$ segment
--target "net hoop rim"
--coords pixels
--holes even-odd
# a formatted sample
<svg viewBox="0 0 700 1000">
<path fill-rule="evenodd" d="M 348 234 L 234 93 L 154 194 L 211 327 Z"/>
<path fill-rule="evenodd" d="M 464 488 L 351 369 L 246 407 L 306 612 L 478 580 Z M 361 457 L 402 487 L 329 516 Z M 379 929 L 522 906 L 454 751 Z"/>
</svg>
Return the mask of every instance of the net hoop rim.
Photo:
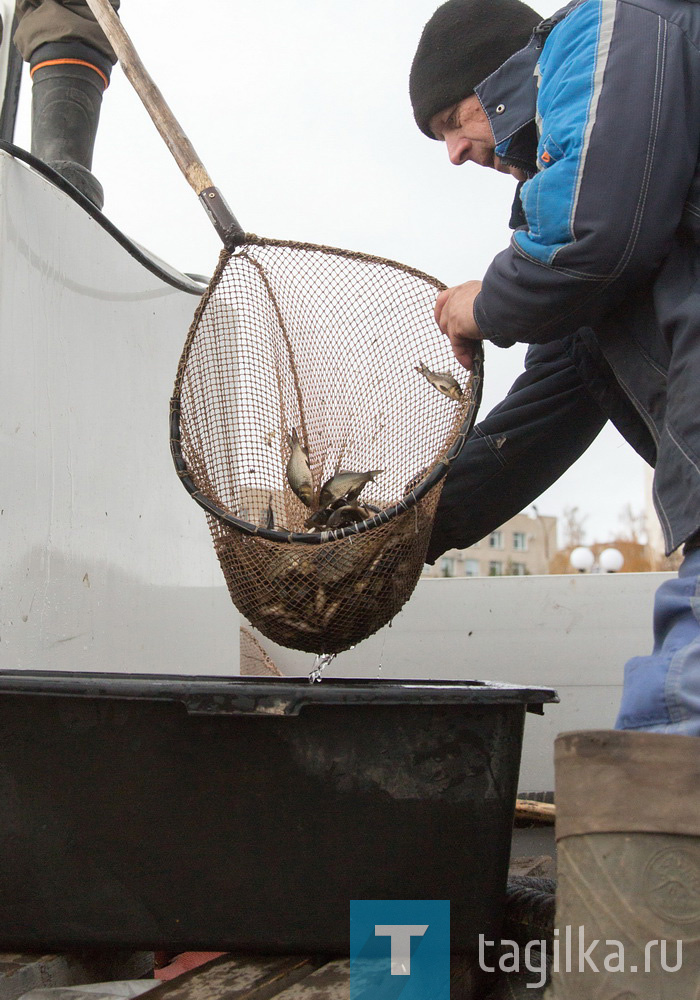
<svg viewBox="0 0 700 1000">
<path fill-rule="evenodd" d="M 225 525 L 251 537 L 258 537 L 272 542 L 297 543 L 317 545 L 340 540 L 362 534 L 388 522 L 417 505 L 437 483 L 441 481 L 460 452 L 476 420 L 482 397 L 484 354 L 482 341 L 475 341 L 474 362 L 470 372 L 468 385 L 472 393 L 472 401 L 465 418 L 451 446 L 424 479 L 402 499 L 373 517 L 342 528 L 305 533 L 285 531 L 256 524 L 237 517 L 202 493 L 193 479 L 182 452 L 180 421 L 181 411 L 180 396 L 187 360 L 201 316 L 230 258 L 244 249 L 246 245 L 275 246 L 323 252 L 390 266 L 425 280 L 441 291 L 448 286 L 424 272 L 399 262 L 356 251 L 308 243 L 264 238 L 247 233 L 244 244 L 222 250 L 217 267 L 195 313 L 180 359 L 173 394 L 170 403 L 170 448 L 177 475 L 192 499 L 209 514 Z"/>
</svg>

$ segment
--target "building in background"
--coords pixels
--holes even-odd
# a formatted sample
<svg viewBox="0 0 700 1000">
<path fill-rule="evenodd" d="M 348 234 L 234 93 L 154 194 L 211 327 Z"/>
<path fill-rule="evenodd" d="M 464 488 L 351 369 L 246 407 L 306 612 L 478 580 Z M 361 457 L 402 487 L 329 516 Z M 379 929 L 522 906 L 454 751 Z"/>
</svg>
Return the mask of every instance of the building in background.
<svg viewBox="0 0 700 1000">
<path fill-rule="evenodd" d="M 518 575 L 538 575 L 548 573 L 550 561 L 557 551 L 557 518 L 536 514 L 532 515 L 523 512 L 512 518 L 490 535 L 468 548 L 449 550 L 432 565 L 424 568 L 423 577 L 452 577 Z"/>
</svg>

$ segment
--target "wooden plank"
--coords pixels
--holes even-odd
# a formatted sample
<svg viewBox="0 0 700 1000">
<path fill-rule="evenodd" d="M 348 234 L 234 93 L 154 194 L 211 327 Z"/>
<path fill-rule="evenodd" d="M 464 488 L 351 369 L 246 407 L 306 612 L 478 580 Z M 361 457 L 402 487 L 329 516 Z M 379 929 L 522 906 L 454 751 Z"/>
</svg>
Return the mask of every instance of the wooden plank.
<svg viewBox="0 0 700 1000">
<path fill-rule="evenodd" d="M 517 799 L 515 809 L 515 816 L 521 818 L 531 818 L 543 822 L 554 824 L 556 816 L 556 808 L 555 804 L 551 803 Z"/>
<path fill-rule="evenodd" d="M 29 953 L 0 953 L 0 1000 L 14 1000 L 33 989 L 42 988 L 76 986 L 98 982 L 141 978 L 153 975 L 153 952 L 109 952 L 90 950 L 79 954 Z"/>
<path fill-rule="evenodd" d="M 350 959 L 336 959 L 327 962 L 293 985 L 273 995 L 275 1000 L 350 1000 Z M 460 955 L 451 955 L 450 1000 L 477 1000 L 481 995 L 482 976 L 476 956 Z M 259 995 L 253 994 L 256 1000 Z"/>
<path fill-rule="evenodd" d="M 330 961 L 323 965 L 306 978 L 275 996 L 275 1000 L 349 1000 L 350 994 L 350 959 L 339 959 Z"/>
<path fill-rule="evenodd" d="M 161 985 L 148 993 L 149 1000 L 267 1000 L 278 995 L 281 991 L 313 973 L 322 960 L 303 956 L 244 956 L 227 954 Z"/>
</svg>

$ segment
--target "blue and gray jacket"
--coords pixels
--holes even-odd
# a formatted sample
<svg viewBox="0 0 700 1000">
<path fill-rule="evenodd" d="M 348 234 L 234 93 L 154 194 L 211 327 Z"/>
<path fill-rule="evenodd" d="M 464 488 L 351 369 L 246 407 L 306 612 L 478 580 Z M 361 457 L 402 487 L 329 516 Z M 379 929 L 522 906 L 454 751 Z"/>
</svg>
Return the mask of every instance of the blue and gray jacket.
<svg viewBox="0 0 700 1000">
<path fill-rule="evenodd" d="M 497 154 L 533 174 L 520 190 L 521 212 L 510 245 L 489 265 L 474 312 L 485 338 L 500 346 L 530 343 L 525 370 L 504 401 L 479 424 L 447 477 L 428 554 L 430 562 L 448 548 L 470 545 L 529 504 L 583 453 L 609 418 L 654 469 L 654 498 L 669 553 L 700 529 L 700 3 L 694 0 L 577 0 L 538 27 L 529 43 L 475 89 L 494 131 Z"/>
</svg>

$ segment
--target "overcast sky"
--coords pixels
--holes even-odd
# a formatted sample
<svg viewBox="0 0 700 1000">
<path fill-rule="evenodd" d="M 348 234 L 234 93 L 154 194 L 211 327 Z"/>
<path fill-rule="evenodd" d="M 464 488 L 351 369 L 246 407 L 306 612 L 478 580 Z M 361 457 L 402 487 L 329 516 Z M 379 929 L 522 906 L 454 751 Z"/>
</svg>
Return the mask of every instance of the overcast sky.
<svg viewBox="0 0 700 1000">
<path fill-rule="evenodd" d="M 434 0 L 199 0 L 193 5 L 166 0 L 122 0 L 122 19 L 147 67 L 245 230 L 268 236 L 303 240 L 362 250 L 409 263 L 451 284 L 482 277 L 491 259 L 509 241 L 508 218 L 514 190 L 513 178 L 468 164 L 455 169 L 448 161 L 444 145 L 429 140 L 415 127 L 408 98 L 407 76 L 420 33 L 438 3 Z M 105 97 L 93 168 L 106 190 L 105 212 L 123 231 L 183 271 L 211 274 L 221 247 L 217 236 L 123 74 L 117 68 Z M 579 462 L 537 502 L 541 514 L 559 515 L 565 507 L 577 506 L 586 517 L 587 541 L 607 541 L 620 530 L 619 512 L 629 502 L 637 512 L 644 507 L 645 465 L 609 426 Z M 483 414 L 503 396 L 523 366 L 524 346 L 502 351 L 488 344 Z M 29 85 L 26 79 L 15 141 L 29 145 Z M 545 17 L 561 4 L 544 0 L 531 4 Z"/>
</svg>

